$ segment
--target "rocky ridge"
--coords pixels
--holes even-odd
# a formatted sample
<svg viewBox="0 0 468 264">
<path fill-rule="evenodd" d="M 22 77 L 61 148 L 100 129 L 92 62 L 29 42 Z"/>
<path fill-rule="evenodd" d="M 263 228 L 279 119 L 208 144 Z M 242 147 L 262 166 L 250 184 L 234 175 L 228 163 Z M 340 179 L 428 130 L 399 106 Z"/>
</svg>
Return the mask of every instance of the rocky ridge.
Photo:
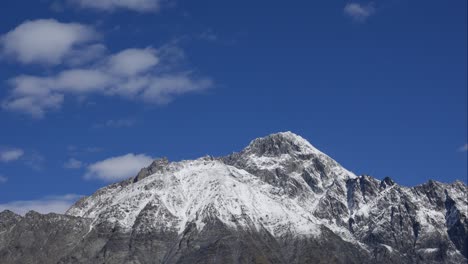
<svg viewBox="0 0 468 264">
<path fill-rule="evenodd" d="M 389 178 L 379 180 L 367 175 L 357 176 L 317 149 L 301 137 L 290 132 L 284 132 L 253 140 L 243 151 L 221 158 L 205 157 L 195 160 L 170 162 L 166 159 L 159 159 L 130 179 L 104 187 L 92 195 L 81 199 L 63 215 L 54 214 L 42 215 L 32 212 L 23 217 L 8 211 L 0 213 L 0 263 L 377 263 L 466 263 L 468 255 L 467 186 L 460 181 L 450 184 L 433 181 L 412 188 L 401 186 Z"/>
</svg>

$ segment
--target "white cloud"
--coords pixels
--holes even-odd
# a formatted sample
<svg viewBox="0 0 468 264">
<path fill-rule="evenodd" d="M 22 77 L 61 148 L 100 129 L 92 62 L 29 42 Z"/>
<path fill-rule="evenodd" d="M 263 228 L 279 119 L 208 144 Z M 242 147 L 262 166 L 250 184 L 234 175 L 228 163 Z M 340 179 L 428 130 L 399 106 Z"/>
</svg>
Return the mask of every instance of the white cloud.
<svg viewBox="0 0 468 264">
<path fill-rule="evenodd" d="M 0 161 L 5 162 L 9 162 L 17 160 L 22 156 L 23 156 L 24 152 L 22 149 L 14 148 L 12 149 L 6 149 L 0 150 Z"/>
<path fill-rule="evenodd" d="M 212 86 L 212 80 L 204 78 L 200 79 L 194 79 L 187 73 L 180 73 L 182 74 L 159 76 L 151 78 L 147 87 L 141 92 L 140 97 L 145 101 L 150 102 L 154 102 L 160 104 L 165 104 L 170 102 L 175 96 L 190 92 L 203 90 L 207 88 Z"/>
<path fill-rule="evenodd" d="M 203 90 L 212 87 L 212 81 L 208 78 L 196 78 L 189 72 L 175 72 L 171 69 L 174 58 L 168 56 L 166 52 L 162 50 L 159 58 L 157 50 L 150 48 L 143 49 L 127 49 L 102 59 L 87 67 L 64 70 L 54 75 L 42 76 L 20 75 L 8 81 L 13 88 L 11 94 L 1 105 L 5 109 L 29 114 L 33 117 L 40 118 L 48 111 L 58 109 L 63 105 L 65 94 L 82 95 L 97 94 L 105 96 L 118 96 L 130 99 L 156 104 L 164 104 L 170 102 L 174 97 L 185 93 Z M 173 52 L 177 58 L 181 56 Z"/>
<path fill-rule="evenodd" d="M 59 196 L 49 196 L 36 200 L 14 201 L 2 204 L 0 204 L 0 212 L 4 210 L 10 210 L 18 214 L 23 215 L 32 210 L 43 214 L 52 212 L 57 213 L 63 213 L 70 208 L 72 204 L 82 197 L 81 195 L 71 194 Z"/>
<path fill-rule="evenodd" d="M 25 113 L 31 114 L 30 115 L 35 118 L 42 118 L 44 115 L 46 110 L 58 109 L 62 104 L 65 97 L 61 94 L 47 94 L 44 96 L 39 96 L 23 95 L 19 97 L 11 99 L 2 103 L 2 107 L 7 110 Z"/>
<path fill-rule="evenodd" d="M 109 59 L 108 66 L 111 73 L 121 76 L 132 76 L 146 71 L 156 65 L 160 61 L 156 55 L 156 50 L 149 48 L 145 49 L 128 49 L 110 57 Z"/>
<path fill-rule="evenodd" d="M 83 166 L 83 162 L 74 158 L 70 158 L 67 162 L 64 163 L 63 167 L 67 169 L 78 169 L 82 167 Z"/>
<path fill-rule="evenodd" d="M 113 11 L 117 9 L 127 9 L 140 12 L 151 12 L 158 11 L 163 0 L 97 0 L 99 1 L 93 0 L 71 0 L 71 2 L 81 7 L 99 10 L 108 11 Z"/>
<path fill-rule="evenodd" d="M 468 150 L 468 144 L 464 144 L 466 145 L 461 146 L 459 149 L 460 152 L 467 152 Z"/>
<path fill-rule="evenodd" d="M 107 52 L 107 48 L 102 44 L 94 44 L 87 46 L 83 47 L 80 49 L 75 49 L 70 51 L 66 61 L 67 64 L 73 66 L 77 66 L 92 62 L 98 59 L 103 57 Z"/>
<path fill-rule="evenodd" d="M 3 55 L 25 64 L 33 63 L 37 63 L 53 65 L 61 63 L 69 56 L 78 51 L 74 50 L 80 46 L 96 39 L 98 35 L 91 27 L 76 23 L 62 23 L 52 19 L 38 19 L 40 20 L 27 21 L 21 24 L 11 31 L 0 37 L 0 44 Z M 89 50 L 85 48 L 88 57 L 97 52 L 99 48 L 93 46 Z"/>
<path fill-rule="evenodd" d="M 8 84 L 12 88 L 7 96 L 0 102 L 0 106 L 6 110 L 28 114 L 35 118 L 42 118 L 47 112 L 60 109 L 68 96 L 86 99 L 89 95 L 112 96 L 117 96 L 132 100 L 137 100 L 152 104 L 165 104 L 172 101 L 175 97 L 186 93 L 200 91 L 211 87 L 213 83 L 210 78 L 196 77 L 194 73 L 188 69 L 182 70 L 179 66 L 183 64 L 184 55 L 182 50 L 172 45 L 166 45 L 158 49 L 150 47 L 140 49 L 136 48 L 125 49 L 110 55 L 103 44 L 91 42 L 98 40 L 99 34 L 91 27 L 75 23 L 62 23 L 55 20 L 42 20 L 27 21 L 0 37 L 0 47 L 3 54 L 24 63 L 62 64 L 60 69 L 49 71 L 43 75 L 19 75 L 8 80 Z M 106 1 L 96 1 L 92 2 L 104 3 Z M 115 1 L 122 4 L 127 1 Z"/>
<path fill-rule="evenodd" d="M 357 3 L 348 3 L 344 8 L 344 10 L 345 14 L 349 16 L 354 20 L 358 22 L 364 22 L 367 18 L 375 13 L 375 8 L 372 2 L 366 5 L 364 5 Z"/>
<path fill-rule="evenodd" d="M 85 175 L 85 179 L 94 179 L 94 178 L 106 181 L 116 181 L 128 178 L 134 176 L 143 168 L 148 166 L 154 160 L 151 157 L 143 154 L 136 154 L 130 153 L 125 155 L 114 157 L 109 158 L 92 164 L 87 167 L 87 172 Z"/>
<path fill-rule="evenodd" d="M 5 183 L 8 181 L 8 178 L 2 175 L 0 175 L 0 184 Z"/>
</svg>

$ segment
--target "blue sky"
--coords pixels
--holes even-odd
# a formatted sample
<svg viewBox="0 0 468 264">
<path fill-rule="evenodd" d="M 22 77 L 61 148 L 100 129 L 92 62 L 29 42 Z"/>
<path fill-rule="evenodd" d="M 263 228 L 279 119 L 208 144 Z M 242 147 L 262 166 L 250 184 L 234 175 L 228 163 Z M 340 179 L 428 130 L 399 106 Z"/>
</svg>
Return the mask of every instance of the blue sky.
<svg viewBox="0 0 468 264">
<path fill-rule="evenodd" d="M 43 0 L 39 1 L 5 0 L 0 11 L 0 207 L 17 210 L 62 211 L 80 195 L 89 195 L 98 188 L 132 174 L 153 158 L 165 156 L 171 160 L 192 159 L 208 154 L 218 156 L 241 150 L 254 138 L 281 131 L 295 132 L 357 174 L 369 174 L 378 178 L 389 176 L 404 185 L 412 186 L 433 179 L 445 182 L 467 181 L 467 1 L 296 1 L 292 4 L 281 1 L 229 1 L 143 0 L 137 1 Z"/>
</svg>

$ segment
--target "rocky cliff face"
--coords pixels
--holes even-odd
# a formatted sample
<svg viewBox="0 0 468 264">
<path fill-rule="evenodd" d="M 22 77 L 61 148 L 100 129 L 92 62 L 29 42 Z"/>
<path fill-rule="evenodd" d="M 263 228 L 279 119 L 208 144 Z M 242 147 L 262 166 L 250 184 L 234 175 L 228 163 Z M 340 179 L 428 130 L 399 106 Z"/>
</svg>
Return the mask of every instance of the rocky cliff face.
<svg viewBox="0 0 468 264">
<path fill-rule="evenodd" d="M 192 161 L 170 162 L 165 159 L 155 161 L 133 178 L 102 188 L 94 194 L 79 201 L 63 215 L 52 214 L 42 215 L 31 212 L 22 217 L 7 211 L 0 214 L 0 263 L 466 263 L 468 251 L 467 186 L 461 182 L 446 184 L 433 181 L 411 188 L 401 186 L 387 178 L 381 181 L 369 176 L 357 176 L 347 170 L 299 136 L 287 131 L 257 139 L 240 152 L 221 158 L 205 157 Z"/>
</svg>

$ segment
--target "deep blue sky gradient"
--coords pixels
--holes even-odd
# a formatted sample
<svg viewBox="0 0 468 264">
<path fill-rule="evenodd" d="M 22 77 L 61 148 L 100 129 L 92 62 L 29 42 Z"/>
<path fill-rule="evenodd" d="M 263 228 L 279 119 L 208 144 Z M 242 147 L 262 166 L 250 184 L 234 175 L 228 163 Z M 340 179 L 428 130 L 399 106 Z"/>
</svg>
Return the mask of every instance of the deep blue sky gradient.
<svg viewBox="0 0 468 264">
<path fill-rule="evenodd" d="M 26 20 L 54 18 L 62 22 L 76 22 L 94 25 L 105 36 L 103 41 L 112 52 L 132 47 L 160 46 L 173 40 L 185 50 L 188 62 L 197 72 L 214 80 L 216 86 L 204 92 L 184 95 L 165 106 L 155 106 L 114 97 L 93 96 L 82 103 L 67 97 L 61 110 L 48 113 L 45 118 L 37 120 L 21 114 L 0 110 L 0 146 L 22 148 L 27 153 L 20 161 L 0 164 L 0 174 L 8 177 L 8 182 L 0 185 L 0 203 L 70 193 L 89 194 L 108 183 L 83 179 L 85 170 L 66 170 L 62 164 L 72 157 L 89 163 L 128 153 L 145 153 L 154 157 L 166 156 L 171 160 L 191 159 L 208 154 L 218 156 L 241 150 L 252 139 L 276 132 L 290 130 L 302 136 L 356 174 L 369 174 L 379 178 L 389 176 L 404 185 L 417 185 L 432 179 L 450 183 L 457 179 L 467 181 L 467 152 L 458 150 L 467 140 L 467 1 L 414 1 L 384 0 L 376 2 L 376 13 L 363 23 L 354 22 L 342 12 L 347 1 L 197 1 L 181 0 L 155 14 L 118 11 L 111 13 L 66 9 L 61 12 L 51 11 L 49 1 L 6 0 L 0 11 L 0 34 L 4 34 Z M 49 70 L 42 66 L 22 66 L 2 60 L 0 64 L 0 99 L 6 98 L 9 90 L 6 80 L 21 73 L 44 74 Z M 134 126 L 121 128 L 95 127 L 100 123 L 119 119 L 135 119 Z M 200 37 L 205 31 L 216 35 L 216 41 Z M 79 153 L 70 153 L 69 146 L 75 146 Z M 85 149 L 98 147 L 100 151 L 90 152 Z"/>
</svg>

